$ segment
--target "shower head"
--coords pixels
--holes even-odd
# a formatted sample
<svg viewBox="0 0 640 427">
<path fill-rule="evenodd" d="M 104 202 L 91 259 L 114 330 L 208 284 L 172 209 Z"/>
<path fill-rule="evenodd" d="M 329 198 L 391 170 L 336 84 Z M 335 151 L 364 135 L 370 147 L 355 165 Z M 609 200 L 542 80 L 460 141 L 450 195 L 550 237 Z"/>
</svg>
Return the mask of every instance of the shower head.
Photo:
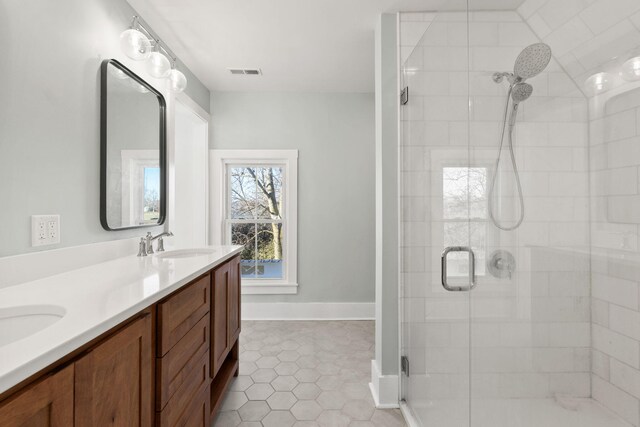
<svg viewBox="0 0 640 427">
<path fill-rule="evenodd" d="M 514 105 L 516 105 L 523 101 L 527 100 L 531 95 L 533 91 L 533 86 L 527 83 L 520 82 L 515 84 L 514 83 L 511 93 L 511 97 L 513 101 Z"/>
<path fill-rule="evenodd" d="M 552 52 L 550 47 L 544 43 L 536 43 L 526 47 L 517 57 L 514 67 L 514 76 L 523 80 L 536 76 L 544 70 L 550 62 Z"/>
<path fill-rule="evenodd" d="M 511 128 L 515 126 L 518 108 L 519 104 L 523 101 L 527 100 L 531 96 L 533 89 L 532 85 L 523 82 L 515 83 L 511 89 L 511 96 L 513 103 L 511 113 L 509 119 L 509 125 Z"/>
</svg>

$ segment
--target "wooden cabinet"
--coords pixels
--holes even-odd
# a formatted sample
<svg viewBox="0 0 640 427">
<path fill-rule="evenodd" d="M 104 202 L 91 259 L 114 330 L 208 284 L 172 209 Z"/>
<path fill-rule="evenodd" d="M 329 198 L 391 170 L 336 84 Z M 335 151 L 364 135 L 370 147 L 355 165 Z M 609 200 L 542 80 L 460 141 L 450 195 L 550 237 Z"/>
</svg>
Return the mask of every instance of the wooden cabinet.
<svg viewBox="0 0 640 427">
<path fill-rule="evenodd" d="M 241 292 L 240 257 L 237 256 L 215 269 L 212 277 L 211 330 L 211 360 L 210 365 L 212 381 L 211 388 L 211 400 L 210 405 L 213 417 L 221 404 L 224 394 L 232 380 L 238 373 L 239 346 L 238 339 L 241 328 L 240 306 L 241 302 Z"/>
<path fill-rule="evenodd" d="M 68 355 L 53 365 L 37 374 L 32 381 L 14 393 L 0 397 L 0 427 L 151 427 L 209 427 L 209 421 L 216 413 L 233 378 L 238 372 L 240 321 L 240 258 L 236 256 Z"/>
<path fill-rule="evenodd" d="M 162 427 L 206 425 L 209 421 L 209 389 L 211 381 L 209 364 L 210 360 L 210 302 L 211 276 L 208 274 L 169 297 L 158 305 L 158 337 L 156 394 L 157 426 Z M 160 345 L 161 341 L 169 345 Z"/>
<path fill-rule="evenodd" d="M 211 341 L 212 345 L 211 352 L 211 378 L 215 377 L 226 357 L 229 346 L 228 321 L 228 300 L 230 276 L 230 266 L 228 262 L 214 270 L 212 288 L 212 290 L 211 335 Z"/>
<path fill-rule="evenodd" d="M 240 257 L 235 257 L 228 263 L 229 267 L 228 300 L 228 325 L 229 345 L 233 345 L 233 344 L 239 336 L 241 328 L 241 323 L 240 300 L 241 296 L 240 275 Z"/>
<path fill-rule="evenodd" d="M 22 391 L 5 402 L 0 407 L 0 424 L 4 427 L 67 427 L 73 425 L 74 397 L 73 383 L 74 379 L 73 366 L 68 366 L 61 371 L 48 376 L 34 384 L 28 386 Z"/>
<path fill-rule="evenodd" d="M 158 420 L 157 425 L 163 427 L 186 426 L 185 422 L 192 416 L 191 411 L 194 406 L 199 407 L 208 407 L 206 400 L 209 398 L 208 393 L 211 380 L 209 376 L 209 362 L 208 355 L 201 358 L 196 368 L 191 371 L 162 411 L 158 415 Z M 206 420 L 210 417 L 207 415 Z"/>
<path fill-rule="evenodd" d="M 209 395 L 210 391 L 208 386 L 193 402 L 189 410 L 185 412 L 185 419 L 180 420 L 182 426 L 189 427 L 211 427 L 210 408 L 209 402 L 210 402 Z"/>
<path fill-rule="evenodd" d="M 209 359 L 209 326 L 210 320 L 207 314 L 163 357 L 157 359 L 156 409 L 161 410 L 166 406 L 170 398 L 178 391 L 181 386 L 188 378 L 191 371 L 201 366 L 203 357 Z M 207 360 L 207 369 L 209 364 Z"/>
<path fill-rule="evenodd" d="M 75 427 L 116 426 L 151 426 L 153 422 L 153 393 L 152 386 L 153 362 L 151 316 L 147 314 L 133 322 L 98 345 L 75 363 Z"/>
<path fill-rule="evenodd" d="M 211 327 L 212 341 L 211 363 L 212 377 L 216 375 L 239 337 L 241 321 L 240 302 L 241 295 L 240 272 L 240 257 L 238 256 L 214 270 L 212 288 L 213 299 L 212 297 Z"/>
<path fill-rule="evenodd" d="M 210 274 L 206 275 L 198 279 L 193 283 L 185 287 L 164 301 L 158 304 L 158 335 L 157 339 L 159 355 L 164 355 L 206 314 L 210 312 Z"/>
</svg>

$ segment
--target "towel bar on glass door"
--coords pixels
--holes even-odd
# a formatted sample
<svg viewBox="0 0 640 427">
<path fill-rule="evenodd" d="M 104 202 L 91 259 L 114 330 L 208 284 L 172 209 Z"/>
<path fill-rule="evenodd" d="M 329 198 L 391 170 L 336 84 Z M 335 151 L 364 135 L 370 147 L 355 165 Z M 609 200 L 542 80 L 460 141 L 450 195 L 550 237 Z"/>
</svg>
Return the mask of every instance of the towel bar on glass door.
<svg viewBox="0 0 640 427">
<path fill-rule="evenodd" d="M 442 286 L 448 291 L 456 291 L 454 292 L 468 291 L 474 288 L 476 284 L 475 281 L 475 256 L 473 251 L 470 247 L 464 246 L 451 246 L 444 249 L 441 256 L 441 276 Z M 468 252 L 469 256 L 470 283 L 469 286 L 453 286 L 448 284 L 447 273 L 447 257 L 450 252 Z"/>
</svg>

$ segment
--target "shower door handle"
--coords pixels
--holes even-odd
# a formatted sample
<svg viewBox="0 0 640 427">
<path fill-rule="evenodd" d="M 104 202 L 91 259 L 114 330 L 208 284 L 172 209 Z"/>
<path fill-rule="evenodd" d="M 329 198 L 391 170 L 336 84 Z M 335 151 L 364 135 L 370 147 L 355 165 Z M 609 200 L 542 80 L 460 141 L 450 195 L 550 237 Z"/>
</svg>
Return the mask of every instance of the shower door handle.
<svg viewBox="0 0 640 427">
<path fill-rule="evenodd" d="M 464 246 L 451 246 L 444 249 L 441 256 L 441 276 L 442 286 L 448 291 L 453 291 L 457 292 L 464 291 L 468 291 L 474 288 L 476 284 L 475 281 L 475 256 L 473 251 L 470 247 Z M 448 284 L 447 271 L 447 257 L 450 252 L 467 252 L 469 255 L 469 267 L 470 275 L 469 286 L 454 286 Z"/>
</svg>

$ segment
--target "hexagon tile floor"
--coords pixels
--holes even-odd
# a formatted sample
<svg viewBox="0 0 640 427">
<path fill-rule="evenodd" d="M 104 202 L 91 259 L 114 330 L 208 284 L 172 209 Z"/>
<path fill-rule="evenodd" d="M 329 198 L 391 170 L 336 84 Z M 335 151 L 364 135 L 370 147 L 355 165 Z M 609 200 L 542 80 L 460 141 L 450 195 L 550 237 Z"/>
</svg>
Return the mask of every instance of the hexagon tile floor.
<svg viewBox="0 0 640 427">
<path fill-rule="evenodd" d="M 374 322 L 367 321 L 244 321 L 242 325 L 240 364 L 240 374 L 231 385 L 217 418 L 213 423 L 214 427 L 386 427 L 406 426 L 399 410 L 376 410 L 368 385 L 370 378 L 370 362 L 374 355 Z"/>
</svg>

